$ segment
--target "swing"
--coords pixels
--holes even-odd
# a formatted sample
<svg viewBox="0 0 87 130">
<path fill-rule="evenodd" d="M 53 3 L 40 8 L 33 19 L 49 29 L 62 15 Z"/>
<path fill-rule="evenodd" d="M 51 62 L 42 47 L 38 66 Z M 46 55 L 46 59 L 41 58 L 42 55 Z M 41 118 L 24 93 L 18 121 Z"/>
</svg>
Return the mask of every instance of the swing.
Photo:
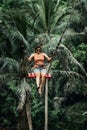
<svg viewBox="0 0 87 130">
<path fill-rule="evenodd" d="M 28 73 L 28 78 L 36 78 L 36 77 L 35 73 Z M 47 79 L 52 78 L 52 75 L 47 73 L 45 77 L 45 78 L 49 78 Z"/>
</svg>

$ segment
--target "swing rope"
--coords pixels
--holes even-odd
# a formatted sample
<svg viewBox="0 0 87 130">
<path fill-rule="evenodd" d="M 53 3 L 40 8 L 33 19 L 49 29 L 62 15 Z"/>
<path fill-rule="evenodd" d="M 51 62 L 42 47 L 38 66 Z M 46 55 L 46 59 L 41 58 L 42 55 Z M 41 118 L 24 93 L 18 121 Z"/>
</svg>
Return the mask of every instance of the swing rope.
<svg viewBox="0 0 87 130">
<path fill-rule="evenodd" d="M 72 14 L 71 14 L 64 29 L 62 32 L 62 33 L 56 47 L 54 51 L 52 56 L 52 60 L 50 62 L 48 66 L 47 72 L 48 74 L 51 67 L 52 63 L 52 62 L 57 53 L 57 51 L 61 42 L 65 32 L 68 26 L 69 22 L 71 19 Z"/>
</svg>

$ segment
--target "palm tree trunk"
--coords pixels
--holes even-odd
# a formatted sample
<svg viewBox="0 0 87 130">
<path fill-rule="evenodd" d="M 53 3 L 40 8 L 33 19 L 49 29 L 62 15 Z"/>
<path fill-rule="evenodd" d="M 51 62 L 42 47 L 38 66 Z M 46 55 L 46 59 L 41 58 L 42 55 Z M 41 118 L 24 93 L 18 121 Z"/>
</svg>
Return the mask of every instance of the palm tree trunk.
<svg viewBox="0 0 87 130">
<path fill-rule="evenodd" d="M 48 79 L 46 79 L 45 94 L 45 130 L 48 130 Z"/>
<path fill-rule="evenodd" d="M 20 130 L 20 116 L 18 116 L 18 130 Z"/>
<path fill-rule="evenodd" d="M 18 121 L 18 130 L 26 130 L 26 112 L 25 107 L 22 112 L 19 112 Z"/>
<path fill-rule="evenodd" d="M 33 130 L 32 122 L 31 115 L 31 102 L 27 96 L 26 105 L 26 116 L 27 114 L 28 124 L 29 130 Z"/>
</svg>

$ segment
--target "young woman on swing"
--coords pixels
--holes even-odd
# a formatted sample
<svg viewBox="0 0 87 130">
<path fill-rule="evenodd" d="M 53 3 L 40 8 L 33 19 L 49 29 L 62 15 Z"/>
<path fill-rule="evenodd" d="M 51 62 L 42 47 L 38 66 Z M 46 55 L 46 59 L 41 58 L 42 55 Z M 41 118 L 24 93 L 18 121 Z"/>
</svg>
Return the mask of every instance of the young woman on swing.
<svg viewBox="0 0 87 130">
<path fill-rule="evenodd" d="M 52 57 L 49 57 L 46 53 L 42 53 L 42 50 L 40 46 L 39 46 L 35 48 L 35 53 L 31 54 L 31 55 L 28 59 L 29 63 L 33 58 L 34 62 L 34 71 L 36 78 L 36 83 L 38 91 L 38 92 L 41 96 L 42 92 L 42 89 L 44 85 L 46 73 L 47 73 L 46 67 L 44 63 L 45 59 L 49 62 L 50 60 L 51 62 Z"/>
</svg>

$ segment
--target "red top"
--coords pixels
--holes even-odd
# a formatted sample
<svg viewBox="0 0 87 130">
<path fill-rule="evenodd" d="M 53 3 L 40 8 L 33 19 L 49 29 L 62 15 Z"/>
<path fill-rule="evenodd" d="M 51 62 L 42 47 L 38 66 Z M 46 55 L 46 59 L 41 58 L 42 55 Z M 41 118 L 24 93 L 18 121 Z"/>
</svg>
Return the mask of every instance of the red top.
<svg viewBox="0 0 87 130">
<path fill-rule="evenodd" d="M 43 53 L 37 54 L 36 52 L 34 55 L 34 64 L 36 65 L 40 65 L 38 66 L 44 65 L 44 60 L 45 58 Z"/>
</svg>

